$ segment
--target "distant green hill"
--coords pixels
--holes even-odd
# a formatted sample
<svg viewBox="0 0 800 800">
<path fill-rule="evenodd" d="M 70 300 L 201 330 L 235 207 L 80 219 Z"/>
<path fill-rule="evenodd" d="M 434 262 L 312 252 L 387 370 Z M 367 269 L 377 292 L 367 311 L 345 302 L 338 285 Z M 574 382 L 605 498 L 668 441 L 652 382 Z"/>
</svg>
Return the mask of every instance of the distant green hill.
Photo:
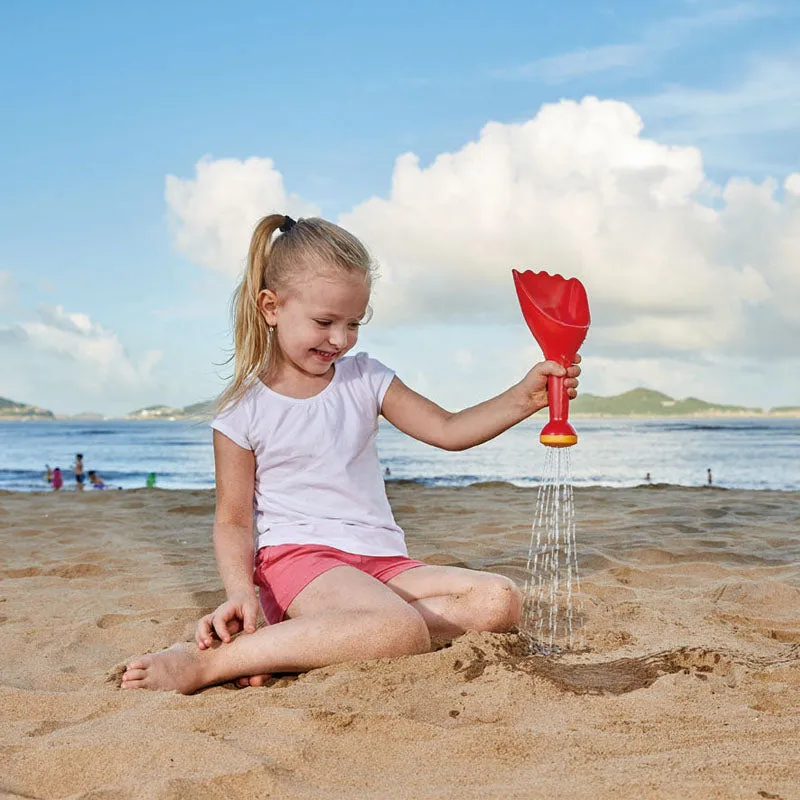
<svg viewBox="0 0 800 800">
<path fill-rule="evenodd" d="M 679 416 L 712 415 L 744 415 L 763 414 L 762 409 L 709 403 L 693 397 L 677 400 L 663 393 L 643 388 L 637 388 L 616 396 L 606 397 L 589 394 L 580 394 L 570 405 L 570 414 L 587 414 L 613 416 Z"/>
<path fill-rule="evenodd" d="M 183 414 L 188 417 L 203 417 L 208 416 L 213 412 L 214 401 L 203 401 L 187 406 L 182 409 Z"/>
<path fill-rule="evenodd" d="M 54 413 L 48 410 L 26 404 L 19 403 L 0 397 L 0 419 L 12 420 L 29 419 L 54 419 Z"/>
<path fill-rule="evenodd" d="M 129 419 L 201 419 L 210 416 L 214 401 L 203 401 L 181 408 L 177 408 L 161 405 L 156 405 L 147 407 L 133 411 L 125 416 Z"/>
<path fill-rule="evenodd" d="M 769 413 L 771 414 L 791 416 L 800 416 L 800 406 L 780 406 L 771 408 Z"/>
</svg>

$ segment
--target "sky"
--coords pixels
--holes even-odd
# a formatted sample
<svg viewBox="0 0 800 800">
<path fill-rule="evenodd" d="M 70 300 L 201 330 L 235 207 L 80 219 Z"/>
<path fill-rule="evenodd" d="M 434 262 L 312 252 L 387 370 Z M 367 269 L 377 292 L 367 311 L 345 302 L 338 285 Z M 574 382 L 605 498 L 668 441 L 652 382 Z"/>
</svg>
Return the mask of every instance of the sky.
<svg viewBox="0 0 800 800">
<path fill-rule="evenodd" d="M 357 346 L 394 368 L 407 384 L 454 411 L 512 386 L 542 356 L 520 314 L 510 269 L 545 269 L 584 281 L 592 310 L 592 326 L 583 348 L 582 391 L 608 395 L 643 386 L 679 396 L 765 408 L 800 404 L 800 8 L 793 0 L 605 2 L 363 2 L 117 3 L 0 1 L 0 396 L 67 414 L 92 411 L 116 416 L 154 403 L 180 407 L 216 396 L 231 373 L 230 304 L 255 222 L 268 212 L 324 216 L 359 235 L 381 266 L 370 320 Z"/>
</svg>

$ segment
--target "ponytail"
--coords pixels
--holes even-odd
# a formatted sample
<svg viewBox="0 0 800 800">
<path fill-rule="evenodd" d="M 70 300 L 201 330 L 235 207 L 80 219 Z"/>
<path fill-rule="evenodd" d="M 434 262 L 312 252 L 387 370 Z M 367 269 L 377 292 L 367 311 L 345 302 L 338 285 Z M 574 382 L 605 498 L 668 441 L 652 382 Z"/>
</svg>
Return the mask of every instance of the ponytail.
<svg viewBox="0 0 800 800">
<path fill-rule="evenodd" d="M 273 235 L 284 224 L 286 217 L 280 214 L 273 214 L 260 219 L 251 238 L 246 269 L 232 299 L 234 338 L 234 375 L 232 381 L 217 401 L 216 408 L 218 413 L 235 404 L 270 366 L 273 356 L 273 336 L 258 306 L 258 296 L 263 289 L 267 288 Z"/>
</svg>

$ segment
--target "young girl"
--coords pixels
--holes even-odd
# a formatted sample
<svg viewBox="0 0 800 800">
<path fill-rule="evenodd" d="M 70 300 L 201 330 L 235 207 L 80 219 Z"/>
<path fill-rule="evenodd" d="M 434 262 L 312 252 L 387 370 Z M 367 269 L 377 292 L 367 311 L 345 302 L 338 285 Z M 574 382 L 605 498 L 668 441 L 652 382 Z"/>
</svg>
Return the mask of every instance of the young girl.
<svg viewBox="0 0 800 800">
<path fill-rule="evenodd" d="M 505 576 L 452 567 L 426 565 L 408 557 L 402 530 L 395 523 L 386 495 L 376 445 L 379 413 L 410 436 L 447 450 L 462 450 L 489 440 L 547 405 L 547 376 L 566 374 L 569 395 L 576 396 L 578 364 L 566 369 L 552 361 L 538 364 L 517 384 L 491 400 L 452 414 L 408 388 L 391 370 L 365 353 L 349 356 L 367 312 L 374 270 L 363 244 L 344 229 L 318 218 L 295 220 L 278 214 L 262 218 L 251 240 L 247 269 L 235 298 L 235 368 L 233 381 L 219 401 L 220 413 L 213 419 L 217 501 L 213 535 L 216 557 L 228 600 L 197 623 L 196 647 L 181 645 L 130 661 L 121 681 L 124 688 L 172 689 L 187 693 L 235 678 L 240 685 L 259 686 L 273 672 L 300 672 L 339 662 L 428 652 L 432 639 L 451 638 L 468 630 L 505 632 L 519 621 L 521 591 Z M 256 584 L 267 626 L 257 629 Z M 258 545 L 253 544 L 253 502 Z"/>
</svg>

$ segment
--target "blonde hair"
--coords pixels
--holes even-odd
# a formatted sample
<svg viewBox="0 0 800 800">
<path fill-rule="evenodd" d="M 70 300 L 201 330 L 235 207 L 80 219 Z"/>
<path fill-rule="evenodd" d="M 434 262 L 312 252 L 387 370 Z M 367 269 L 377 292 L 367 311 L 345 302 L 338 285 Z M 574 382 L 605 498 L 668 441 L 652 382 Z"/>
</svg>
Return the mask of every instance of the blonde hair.
<svg viewBox="0 0 800 800">
<path fill-rule="evenodd" d="M 266 289 L 274 291 L 291 289 L 299 277 L 313 268 L 320 271 L 335 270 L 350 274 L 362 273 L 370 289 L 377 270 L 367 250 L 357 237 L 335 224 L 320 218 L 301 218 L 295 223 L 281 213 L 263 217 L 256 226 L 251 239 L 246 269 L 232 299 L 234 346 L 234 376 L 215 404 L 217 413 L 237 403 L 252 385 L 275 364 L 276 352 L 275 338 L 257 304 L 259 293 Z M 279 228 L 284 228 L 286 232 L 275 235 Z"/>
</svg>

